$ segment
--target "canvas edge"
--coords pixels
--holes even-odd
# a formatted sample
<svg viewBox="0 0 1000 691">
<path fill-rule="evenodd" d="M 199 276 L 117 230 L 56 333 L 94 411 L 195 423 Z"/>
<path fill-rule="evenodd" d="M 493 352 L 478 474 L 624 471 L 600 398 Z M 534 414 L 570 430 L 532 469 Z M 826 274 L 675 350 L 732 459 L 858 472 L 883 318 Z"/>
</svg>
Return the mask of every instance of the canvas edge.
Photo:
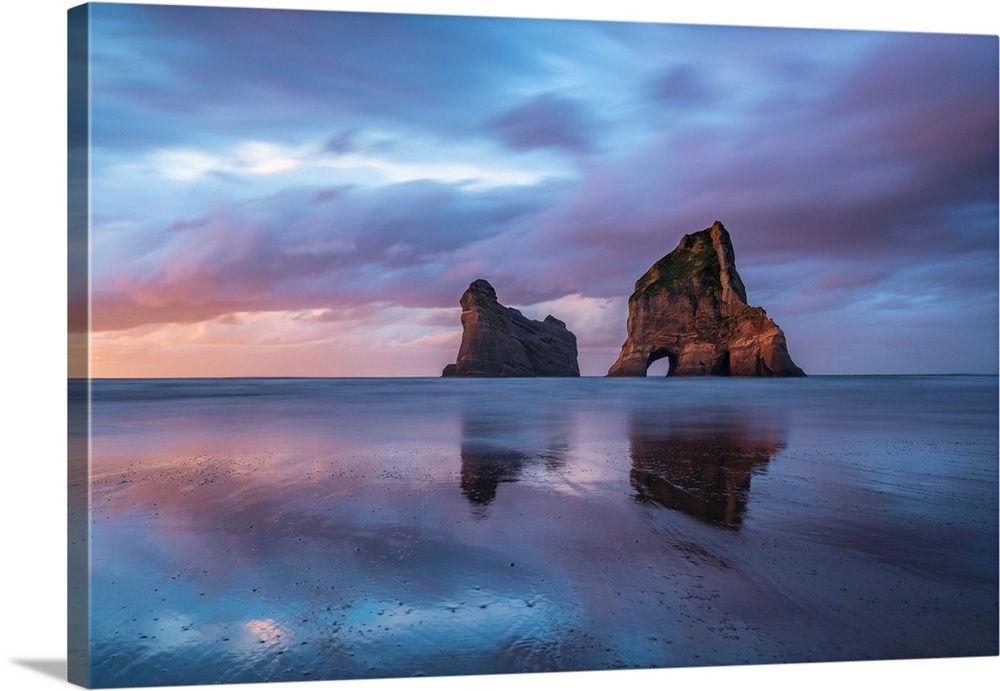
<svg viewBox="0 0 1000 691">
<path fill-rule="evenodd" d="M 89 454 L 90 448 L 89 311 L 89 134 L 90 130 L 89 53 L 90 7 L 86 4 L 67 9 L 67 372 L 67 682 L 89 688 L 89 615 L 90 565 L 89 560 Z"/>
</svg>

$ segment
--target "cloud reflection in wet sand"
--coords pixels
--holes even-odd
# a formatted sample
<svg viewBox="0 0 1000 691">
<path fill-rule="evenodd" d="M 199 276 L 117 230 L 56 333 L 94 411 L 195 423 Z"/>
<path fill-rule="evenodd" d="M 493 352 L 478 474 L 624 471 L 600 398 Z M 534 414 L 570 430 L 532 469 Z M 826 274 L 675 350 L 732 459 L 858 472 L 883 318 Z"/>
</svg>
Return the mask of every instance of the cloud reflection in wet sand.
<svg viewBox="0 0 1000 691">
<path fill-rule="evenodd" d="M 274 380 L 97 383 L 94 447 L 97 473 L 92 482 L 92 681 L 109 686 L 488 673 L 980 654 L 996 647 L 996 560 L 960 561 L 970 546 L 996 540 L 996 380 L 810 380 L 799 382 L 612 381 Z M 914 465 L 942 476 L 933 487 L 962 487 L 961 507 L 950 501 L 953 491 L 929 491 Z M 891 538 L 861 551 L 852 536 L 872 525 Z M 903 560 L 931 534 L 948 535 L 917 561 Z"/>
</svg>

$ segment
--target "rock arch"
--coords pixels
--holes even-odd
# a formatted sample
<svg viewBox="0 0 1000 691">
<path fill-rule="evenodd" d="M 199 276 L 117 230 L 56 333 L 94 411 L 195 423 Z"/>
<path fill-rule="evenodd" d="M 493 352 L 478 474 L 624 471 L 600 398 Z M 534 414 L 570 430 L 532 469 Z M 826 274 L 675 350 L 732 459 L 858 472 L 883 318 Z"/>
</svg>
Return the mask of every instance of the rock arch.
<svg viewBox="0 0 1000 691">
<path fill-rule="evenodd" d="M 804 372 L 794 363 L 788 353 L 785 335 L 762 308 L 748 305 L 744 285 L 736 270 L 735 256 L 728 230 L 717 220 L 710 228 L 685 236 L 675 250 L 658 261 L 638 280 L 629 302 L 627 337 L 618 359 L 608 372 L 608 376 L 645 376 L 650 364 L 663 357 L 673 357 L 667 376 L 804 376 Z"/>
<path fill-rule="evenodd" d="M 651 366 L 655 363 L 665 359 L 669 362 L 666 376 L 672 376 L 676 370 L 677 358 L 677 354 L 665 348 L 653 348 L 647 357 L 646 361 L 645 370 L 642 376 L 645 376 Z"/>
</svg>

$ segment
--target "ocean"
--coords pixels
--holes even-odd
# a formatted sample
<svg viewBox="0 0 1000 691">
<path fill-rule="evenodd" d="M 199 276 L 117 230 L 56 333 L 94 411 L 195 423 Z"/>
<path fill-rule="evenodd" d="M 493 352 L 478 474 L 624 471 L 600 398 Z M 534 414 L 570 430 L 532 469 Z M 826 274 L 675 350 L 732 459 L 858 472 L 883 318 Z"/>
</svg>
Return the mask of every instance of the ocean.
<svg viewBox="0 0 1000 691">
<path fill-rule="evenodd" d="M 998 651 L 998 379 L 994 376 L 815 376 L 802 379 L 253 379 L 97 380 L 92 383 L 90 478 L 71 472 L 71 492 L 89 492 L 91 684 L 108 687 L 996 655 Z"/>
</svg>

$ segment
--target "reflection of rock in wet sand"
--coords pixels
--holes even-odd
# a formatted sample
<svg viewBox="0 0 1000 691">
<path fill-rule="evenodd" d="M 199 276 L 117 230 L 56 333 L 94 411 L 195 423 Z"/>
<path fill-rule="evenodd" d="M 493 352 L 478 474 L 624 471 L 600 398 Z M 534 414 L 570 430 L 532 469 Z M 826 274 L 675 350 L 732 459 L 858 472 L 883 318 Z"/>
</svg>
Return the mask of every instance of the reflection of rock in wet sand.
<svg viewBox="0 0 1000 691">
<path fill-rule="evenodd" d="M 461 490 L 470 502 L 477 505 L 484 505 L 494 501 L 500 482 L 517 482 L 526 466 L 540 462 L 546 469 L 556 469 L 564 464 L 568 446 L 564 415 L 555 413 L 528 416 L 525 411 L 502 410 L 482 410 L 463 413 L 461 452 Z"/>
<path fill-rule="evenodd" d="M 785 432 L 773 424 L 765 425 L 747 420 L 712 416 L 704 421 L 698 421 L 695 415 L 682 420 L 662 421 L 650 418 L 634 418 L 630 427 L 630 448 L 632 463 L 630 478 L 638 500 L 681 511 L 697 518 L 725 527 L 738 528 L 746 510 L 752 475 L 763 470 L 773 455 L 784 447 Z"/>
<path fill-rule="evenodd" d="M 526 455 L 512 451 L 491 451 L 463 444 L 461 454 L 462 459 L 461 480 L 461 487 L 464 495 L 474 504 L 487 504 L 495 499 L 498 485 L 502 482 L 513 482 L 517 480 L 522 467 L 528 458 Z"/>
</svg>

